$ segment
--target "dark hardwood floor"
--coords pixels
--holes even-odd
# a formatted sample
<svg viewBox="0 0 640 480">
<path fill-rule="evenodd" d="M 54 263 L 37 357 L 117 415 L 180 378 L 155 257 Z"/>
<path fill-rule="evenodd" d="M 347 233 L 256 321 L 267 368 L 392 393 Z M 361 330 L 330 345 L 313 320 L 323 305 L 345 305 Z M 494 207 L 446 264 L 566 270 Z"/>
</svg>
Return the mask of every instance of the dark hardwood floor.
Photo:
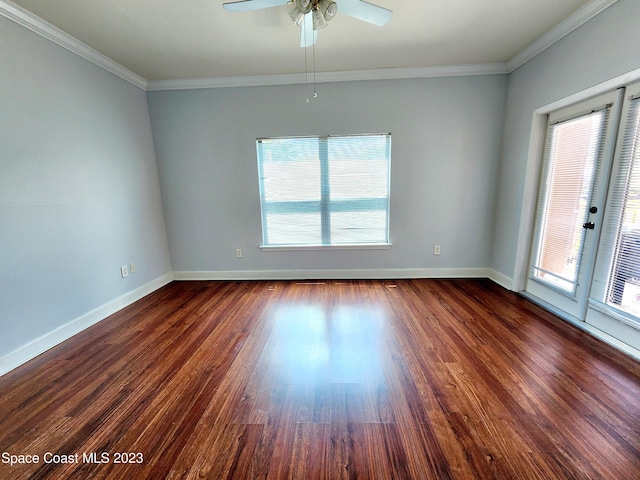
<svg viewBox="0 0 640 480">
<path fill-rule="evenodd" d="M 308 283 L 286 282 L 174 282 L 0 378 L 0 478 L 113 479 L 213 478 L 372 479 L 640 479 L 640 364 L 569 325 L 517 295 L 484 280 L 403 280 Z"/>
</svg>

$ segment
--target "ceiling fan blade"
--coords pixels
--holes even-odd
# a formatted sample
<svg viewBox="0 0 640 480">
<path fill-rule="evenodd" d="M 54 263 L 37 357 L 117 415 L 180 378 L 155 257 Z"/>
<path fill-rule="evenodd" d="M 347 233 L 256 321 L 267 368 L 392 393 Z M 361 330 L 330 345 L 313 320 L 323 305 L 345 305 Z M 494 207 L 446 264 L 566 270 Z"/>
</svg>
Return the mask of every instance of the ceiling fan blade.
<svg viewBox="0 0 640 480">
<path fill-rule="evenodd" d="M 315 44 L 317 40 L 317 36 L 318 32 L 313 29 L 313 21 L 311 13 L 307 13 L 304 17 L 303 25 L 302 23 L 301 28 L 301 41 L 300 46 L 304 48 L 309 47 Z"/>
<path fill-rule="evenodd" d="M 338 0 L 338 14 L 343 13 L 363 21 L 379 26 L 383 26 L 390 22 L 393 15 L 392 11 L 376 5 L 367 2 L 362 0 Z"/>
<path fill-rule="evenodd" d="M 229 2 L 223 4 L 223 8 L 229 11 L 247 11 L 267 8 L 274 7 L 282 5 L 289 3 L 289 0 L 243 0 L 241 1 Z"/>
</svg>

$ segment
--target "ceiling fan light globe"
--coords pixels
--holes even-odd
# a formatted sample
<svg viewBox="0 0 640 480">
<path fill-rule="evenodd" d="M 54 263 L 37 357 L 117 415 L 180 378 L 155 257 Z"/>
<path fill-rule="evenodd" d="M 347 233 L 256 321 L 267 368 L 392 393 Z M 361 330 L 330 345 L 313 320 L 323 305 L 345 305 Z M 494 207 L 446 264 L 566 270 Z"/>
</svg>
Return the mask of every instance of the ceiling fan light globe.
<svg viewBox="0 0 640 480">
<path fill-rule="evenodd" d="M 292 21 L 296 26 L 300 27 L 302 24 L 304 17 L 304 13 L 303 13 L 299 10 L 297 6 L 296 6 L 289 14 Z"/>
<path fill-rule="evenodd" d="M 336 2 L 332 0 L 320 0 L 318 3 L 318 8 L 323 14 L 327 22 L 334 18 L 338 10 Z"/>
<path fill-rule="evenodd" d="M 318 9 L 314 9 L 312 13 L 313 26 L 313 30 L 319 30 L 324 28 L 327 26 L 327 22 L 322 12 Z"/>
<path fill-rule="evenodd" d="M 309 13 L 313 7 L 313 5 L 312 0 L 295 0 L 295 4 L 299 11 L 303 13 L 304 14 Z"/>
</svg>

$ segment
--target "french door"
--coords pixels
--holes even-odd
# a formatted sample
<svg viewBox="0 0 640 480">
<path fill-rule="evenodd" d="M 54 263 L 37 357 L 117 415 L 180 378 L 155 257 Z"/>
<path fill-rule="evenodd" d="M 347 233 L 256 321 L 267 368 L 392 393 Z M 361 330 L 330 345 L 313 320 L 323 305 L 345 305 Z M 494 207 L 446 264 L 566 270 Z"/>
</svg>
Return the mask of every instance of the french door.
<svg viewBox="0 0 640 480">
<path fill-rule="evenodd" d="M 598 242 L 603 220 L 603 215 L 618 125 L 618 92 L 613 92 L 549 114 L 530 259 L 529 273 L 525 288 L 526 292 L 570 316 L 584 321 L 595 264 Z"/>
<path fill-rule="evenodd" d="M 589 302 L 589 306 L 615 318 L 635 329 L 624 334 L 626 339 L 633 337 L 640 350 L 640 82 L 626 88 L 616 149 L 607 200 L 606 215 L 598 251 L 594 276 Z"/>
</svg>

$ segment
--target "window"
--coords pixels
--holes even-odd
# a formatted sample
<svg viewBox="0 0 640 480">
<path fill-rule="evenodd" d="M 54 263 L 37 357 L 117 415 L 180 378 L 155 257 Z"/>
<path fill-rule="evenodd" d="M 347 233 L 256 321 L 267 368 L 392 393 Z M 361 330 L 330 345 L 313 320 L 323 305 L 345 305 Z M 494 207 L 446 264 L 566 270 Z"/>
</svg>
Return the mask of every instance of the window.
<svg viewBox="0 0 640 480">
<path fill-rule="evenodd" d="M 257 139 L 257 150 L 263 237 L 263 246 L 323 246 L 389 244 L 389 196 L 390 174 L 390 134 L 361 135 L 276 138 Z"/>
</svg>

